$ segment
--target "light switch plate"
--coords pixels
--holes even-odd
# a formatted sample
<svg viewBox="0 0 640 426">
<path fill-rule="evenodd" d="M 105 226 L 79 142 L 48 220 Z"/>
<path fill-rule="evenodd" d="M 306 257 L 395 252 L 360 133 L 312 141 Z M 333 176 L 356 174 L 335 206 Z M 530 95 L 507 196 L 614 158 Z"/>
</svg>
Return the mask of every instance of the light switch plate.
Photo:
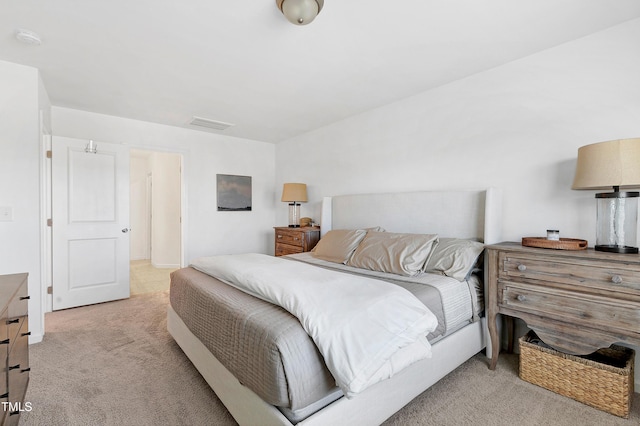
<svg viewBox="0 0 640 426">
<path fill-rule="evenodd" d="M 12 207 L 6 206 L 0 206 L 0 221 L 11 221 L 13 220 L 12 215 Z"/>
</svg>

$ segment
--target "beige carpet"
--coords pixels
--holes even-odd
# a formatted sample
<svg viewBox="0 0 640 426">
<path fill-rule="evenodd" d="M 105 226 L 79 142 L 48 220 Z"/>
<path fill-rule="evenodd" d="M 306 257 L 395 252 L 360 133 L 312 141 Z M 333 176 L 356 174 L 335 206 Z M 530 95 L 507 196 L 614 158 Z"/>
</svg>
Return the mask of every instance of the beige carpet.
<svg viewBox="0 0 640 426">
<path fill-rule="evenodd" d="M 175 268 L 155 268 L 147 258 L 141 260 L 134 260 L 130 261 L 130 294 L 133 295 L 163 291 L 168 290 L 170 285 L 170 273 L 177 269 Z"/>
<path fill-rule="evenodd" d="M 31 364 L 31 379 L 26 397 L 33 409 L 22 414 L 20 425 L 195 425 L 231 425 L 236 423 L 168 334 L 165 320 L 168 292 L 134 296 L 130 299 L 51 313 L 46 315 L 46 334 L 43 342 L 30 346 Z M 489 371 L 484 356 L 477 355 L 408 405 L 384 425 L 496 425 L 595 425 L 640 425 L 640 397 L 635 394 L 631 419 L 621 419 L 522 381 L 517 376 L 517 355 L 501 355 L 496 371 Z"/>
<path fill-rule="evenodd" d="M 137 295 L 129 299 L 50 313 L 45 316 L 46 333 L 43 342 L 30 346 L 30 381 L 25 401 L 30 401 L 33 409 L 21 415 L 21 425 L 141 425 L 216 425 L 235 424 L 231 416 L 166 331 L 166 308 L 168 301 L 168 292 Z"/>
</svg>

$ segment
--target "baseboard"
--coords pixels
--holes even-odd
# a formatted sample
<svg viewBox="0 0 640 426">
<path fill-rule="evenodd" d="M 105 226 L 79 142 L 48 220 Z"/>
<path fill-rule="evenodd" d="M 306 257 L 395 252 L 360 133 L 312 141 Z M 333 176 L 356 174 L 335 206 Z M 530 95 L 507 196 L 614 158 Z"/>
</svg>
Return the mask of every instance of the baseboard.
<svg viewBox="0 0 640 426">
<path fill-rule="evenodd" d="M 151 262 L 152 266 L 156 268 L 168 268 L 175 269 L 180 268 L 180 265 L 178 264 L 160 264 L 153 262 Z"/>
<path fill-rule="evenodd" d="M 33 333 L 29 335 L 29 345 L 42 342 L 44 335 L 43 333 L 34 334 Z"/>
</svg>

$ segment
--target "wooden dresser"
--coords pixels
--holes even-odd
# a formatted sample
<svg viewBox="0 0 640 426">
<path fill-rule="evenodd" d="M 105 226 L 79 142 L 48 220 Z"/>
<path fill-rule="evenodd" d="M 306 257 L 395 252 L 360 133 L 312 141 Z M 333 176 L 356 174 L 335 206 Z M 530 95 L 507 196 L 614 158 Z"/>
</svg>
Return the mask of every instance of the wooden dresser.
<svg viewBox="0 0 640 426">
<path fill-rule="evenodd" d="M 275 256 L 281 256 L 291 254 L 306 252 L 312 250 L 318 242 L 320 238 L 320 227 L 300 227 L 296 228 L 292 227 L 275 227 Z"/>
<path fill-rule="evenodd" d="M 18 425 L 20 413 L 25 408 L 24 399 L 29 379 L 29 356 L 28 341 L 30 333 L 28 329 L 28 300 L 27 273 L 8 275 L 0 275 L 0 350 L 3 368 L 3 375 L 0 381 L 0 400 L 3 409 L 0 415 L 2 425 Z"/>
<path fill-rule="evenodd" d="M 500 345 L 496 322 L 498 314 L 521 318 L 546 343 L 563 352 L 580 355 L 590 353 L 620 341 L 640 346 L 640 255 L 599 252 L 592 249 L 572 251 L 525 247 L 518 243 L 502 243 L 486 247 L 485 258 L 489 293 L 485 297 L 492 348 L 491 370 L 496 366 Z"/>
</svg>

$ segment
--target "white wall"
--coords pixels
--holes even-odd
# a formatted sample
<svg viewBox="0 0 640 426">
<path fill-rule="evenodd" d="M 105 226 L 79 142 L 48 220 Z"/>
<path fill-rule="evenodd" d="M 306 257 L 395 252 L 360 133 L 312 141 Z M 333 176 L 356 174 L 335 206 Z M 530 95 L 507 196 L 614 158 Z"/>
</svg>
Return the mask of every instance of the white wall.
<svg viewBox="0 0 640 426">
<path fill-rule="evenodd" d="M 130 226 L 131 230 L 130 235 L 130 260 L 150 259 L 150 209 L 148 205 L 150 195 L 147 189 L 147 176 L 151 172 L 149 162 L 150 151 L 134 151 L 130 158 Z"/>
<path fill-rule="evenodd" d="M 562 236 L 595 240 L 595 210 L 594 191 L 572 191 L 571 187 L 578 147 L 591 143 L 640 135 L 640 50 L 636 42 L 640 39 L 640 20 L 635 20 L 603 32 L 365 113 L 278 144 L 277 149 L 277 187 L 287 180 L 308 183 L 310 202 L 302 206 L 302 215 L 319 218 L 319 202 L 322 196 L 349 193 L 496 186 L 504 189 L 504 238 L 517 241 L 524 236 L 543 236 L 548 228 L 559 229 Z M 279 222 L 286 223 L 286 208 L 277 211 Z M 305 162 L 297 161 L 300 152 L 305 152 Z"/>
<path fill-rule="evenodd" d="M 42 155 L 42 134 L 44 130 L 40 124 L 40 115 L 44 126 L 50 126 L 50 106 L 48 98 L 37 69 L 0 61 L 0 144 L 0 206 L 10 207 L 12 211 L 12 221 L 0 222 L 0 274 L 29 272 L 29 293 L 31 297 L 29 302 L 31 342 L 42 340 L 43 335 L 42 292 L 44 276 L 42 272 L 43 268 L 42 243 L 46 237 L 42 224 L 41 205 L 42 199 L 40 166 L 44 159 Z"/>
<path fill-rule="evenodd" d="M 130 169 L 130 194 L 131 260 L 149 259 L 155 267 L 164 268 L 180 268 L 181 255 L 181 155 L 173 153 L 132 150 Z M 150 192 L 148 187 L 148 179 L 152 179 L 153 183 Z"/>
<path fill-rule="evenodd" d="M 181 251 L 180 238 L 180 220 L 181 216 L 180 201 L 181 180 L 180 175 L 181 159 L 179 155 L 168 153 L 154 153 L 150 156 L 152 179 L 152 203 L 151 208 L 152 212 L 151 235 L 151 262 L 153 266 L 160 268 L 176 268 L 180 266 Z"/>
<path fill-rule="evenodd" d="M 494 186 L 503 188 L 503 236 L 505 240 L 519 241 L 523 236 L 544 236 L 547 228 L 559 229 L 563 237 L 587 239 L 592 246 L 595 241 L 595 191 L 571 191 L 578 148 L 583 145 L 607 140 L 640 136 L 640 20 L 637 19 L 605 31 L 549 50 L 322 128 L 279 144 L 276 151 L 277 187 L 288 181 L 308 183 L 310 202 L 302 206 L 302 215 L 319 219 L 321 197 L 338 194 L 452 188 L 473 188 Z M 278 223 L 286 223 L 286 208 L 277 210 Z M 640 368 L 636 368 L 636 383 L 640 383 Z M 303 151 L 305 162 L 296 161 Z"/>
<path fill-rule="evenodd" d="M 273 232 L 275 209 L 275 194 L 273 185 L 275 178 L 275 148 L 273 144 L 224 136 L 217 134 L 161 125 L 65 108 L 53 107 L 53 134 L 63 136 L 115 143 L 128 144 L 133 148 L 157 151 L 176 152 L 183 155 L 183 195 L 186 201 L 186 215 L 183 219 L 185 264 L 196 257 L 219 254 L 246 252 L 273 253 Z M 252 176 L 253 190 L 253 210 L 249 212 L 218 212 L 216 200 L 216 174 L 232 174 Z"/>
</svg>

